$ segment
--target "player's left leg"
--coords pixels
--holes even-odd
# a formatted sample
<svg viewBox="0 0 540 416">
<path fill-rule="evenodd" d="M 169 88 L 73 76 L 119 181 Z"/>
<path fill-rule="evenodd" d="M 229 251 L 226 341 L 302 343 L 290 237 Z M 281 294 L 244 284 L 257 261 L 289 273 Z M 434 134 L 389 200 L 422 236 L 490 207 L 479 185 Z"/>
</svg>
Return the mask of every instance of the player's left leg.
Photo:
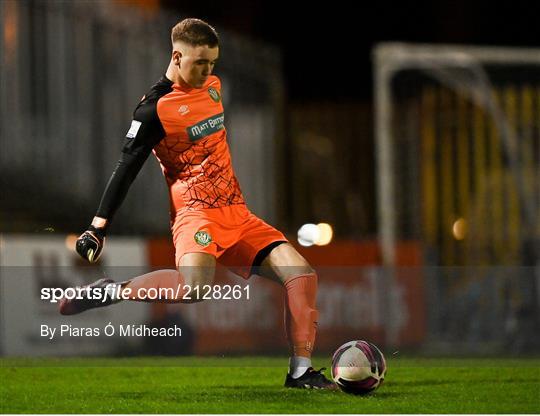
<svg viewBox="0 0 540 416">
<path fill-rule="evenodd" d="M 318 315 L 316 307 L 317 285 L 317 275 L 313 269 L 291 244 L 284 243 L 273 248 L 261 263 L 261 267 L 258 272 L 261 276 L 269 278 L 282 284 L 285 290 L 285 323 L 287 335 L 291 346 L 290 368 L 285 383 L 285 387 L 336 389 L 336 385 L 330 381 L 322 374 L 321 370 L 317 371 L 312 368 L 311 360 L 316 334 Z"/>
<path fill-rule="evenodd" d="M 286 331 L 291 345 L 290 370 L 285 383 L 286 387 L 313 388 L 336 388 L 335 384 L 326 379 L 320 371 L 315 371 L 311 365 L 311 355 L 315 339 L 318 312 L 315 305 L 317 290 L 317 276 L 305 259 L 289 244 L 283 234 L 248 211 L 245 206 L 233 206 L 228 209 L 228 217 L 240 219 L 233 229 L 236 237 L 228 240 L 234 241 L 221 255 L 219 261 L 231 270 L 247 279 L 252 274 L 258 274 L 278 282 L 284 287 Z"/>
</svg>

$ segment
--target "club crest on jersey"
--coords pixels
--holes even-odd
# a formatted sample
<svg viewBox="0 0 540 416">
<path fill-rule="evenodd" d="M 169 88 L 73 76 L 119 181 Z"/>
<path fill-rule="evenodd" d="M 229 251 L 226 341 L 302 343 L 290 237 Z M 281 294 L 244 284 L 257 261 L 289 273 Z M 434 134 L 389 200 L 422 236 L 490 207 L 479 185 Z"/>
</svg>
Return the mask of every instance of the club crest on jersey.
<svg viewBox="0 0 540 416">
<path fill-rule="evenodd" d="M 212 242 L 212 238 L 210 234 L 206 231 L 202 230 L 201 231 L 197 231 L 194 236 L 195 242 L 200 245 L 204 247 L 206 247 Z"/>
<path fill-rule="evenodd" d="M 210 87 L 209 89 L 208 87 L 208 92 L 213 101 L 217 103 L 220 102 L 221 98 L 219 91 L 212 87 Z"/>
</svg>

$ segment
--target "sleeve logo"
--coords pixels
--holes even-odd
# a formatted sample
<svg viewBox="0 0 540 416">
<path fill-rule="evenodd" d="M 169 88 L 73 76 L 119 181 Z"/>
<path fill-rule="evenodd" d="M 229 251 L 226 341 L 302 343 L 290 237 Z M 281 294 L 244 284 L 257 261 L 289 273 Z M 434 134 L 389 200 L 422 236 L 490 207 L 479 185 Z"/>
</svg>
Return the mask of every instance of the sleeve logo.
<svg viewBox="0 0 540 416">
<path fill-rule="evenodd" d="M 126 135 L 126 137 L 131 139 L 136 137 L 137 134 L 142 123 L 141 122 L 133 119 L 129 130 Z"/>
</svg>

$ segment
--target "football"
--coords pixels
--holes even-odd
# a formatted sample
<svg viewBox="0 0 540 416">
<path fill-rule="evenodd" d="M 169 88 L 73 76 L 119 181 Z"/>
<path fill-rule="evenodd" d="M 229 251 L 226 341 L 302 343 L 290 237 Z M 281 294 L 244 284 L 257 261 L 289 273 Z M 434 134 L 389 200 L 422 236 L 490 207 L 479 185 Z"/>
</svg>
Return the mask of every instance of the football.
<svg viewBox="0 0 540 416">
<path fill-rule="evenodd" d="M 354 340 L 346 343 L 339 347 L 333 355 L 332 360 L 332 376 L 337 385 L 345 392 L 358 395 L 370 393 L 379 387 L 383 381 L 387 370 L 385 358 L 377 346 L 369 342 L 361 340 Z"/>
</svg>

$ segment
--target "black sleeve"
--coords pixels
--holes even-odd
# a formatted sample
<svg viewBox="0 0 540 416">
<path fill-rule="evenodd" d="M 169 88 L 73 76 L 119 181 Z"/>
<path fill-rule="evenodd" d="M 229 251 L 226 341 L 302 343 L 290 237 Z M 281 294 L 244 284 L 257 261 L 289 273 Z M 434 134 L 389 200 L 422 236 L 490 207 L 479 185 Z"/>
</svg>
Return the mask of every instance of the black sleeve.
<svg viewBox="0 0 540 416">
<path fill-rule="evenodd" d="M 143 153 L 131 154 L 122 152 L 119 160 L 110 178 L 102 197 L 96 216 L 108 219 L 108 225 L 109 225 L 115 213 L 125 198 L 130 187 L 149 155 L 150 151 Z"/>
<path fill-rule="evenodd" d="M 143 99 L 134 111 L 134 117 L 124 142 L 121 155 L 103 194 L 96 216 L 107 219 L 109 226 L 114 215 L 124 200 L 131 185 L 150 154 L 154 146 L 158 144 L 165 135 L 165 132 L 157 114 L 157 103 L 159 98 L 171 90 L 172 82 L 162 78 Z"/>
</svg>

